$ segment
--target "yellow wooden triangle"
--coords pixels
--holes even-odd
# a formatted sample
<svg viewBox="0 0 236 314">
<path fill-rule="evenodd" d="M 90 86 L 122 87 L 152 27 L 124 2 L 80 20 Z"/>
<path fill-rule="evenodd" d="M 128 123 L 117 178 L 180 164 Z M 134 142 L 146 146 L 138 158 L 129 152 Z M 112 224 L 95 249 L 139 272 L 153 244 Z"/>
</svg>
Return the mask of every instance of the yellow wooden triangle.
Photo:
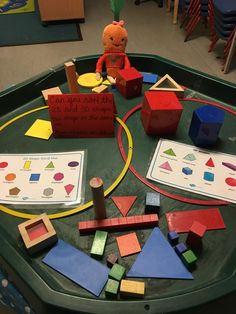
<svg viewBox="0 0 236 314">
<path fill-rule="evenodd" d="M 183 97 L 184 93 L 184 89 L 175 81 L 167 74 L 164 76 L 153 85 L 150 89 L 150 90 L 157 91 L 166 91 L 171 92 L 171 91 L 176 93 L 177 97 Z"/>
</svg>

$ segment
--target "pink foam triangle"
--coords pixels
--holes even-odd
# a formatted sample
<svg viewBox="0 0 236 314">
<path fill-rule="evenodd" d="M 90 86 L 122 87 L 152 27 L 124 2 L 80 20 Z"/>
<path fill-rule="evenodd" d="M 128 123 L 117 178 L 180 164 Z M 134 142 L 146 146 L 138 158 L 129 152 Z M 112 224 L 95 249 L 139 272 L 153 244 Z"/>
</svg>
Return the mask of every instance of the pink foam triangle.
<svg viewBox="0 0 236 314">
<path fill-rule="evenodd" d="M 114 203 L 120 211 L 123 216 L 126 216 L 133 204 L 137 198 L 137 196 L 114 196 L 112 197 L 111 197 Z"/>
</svg>

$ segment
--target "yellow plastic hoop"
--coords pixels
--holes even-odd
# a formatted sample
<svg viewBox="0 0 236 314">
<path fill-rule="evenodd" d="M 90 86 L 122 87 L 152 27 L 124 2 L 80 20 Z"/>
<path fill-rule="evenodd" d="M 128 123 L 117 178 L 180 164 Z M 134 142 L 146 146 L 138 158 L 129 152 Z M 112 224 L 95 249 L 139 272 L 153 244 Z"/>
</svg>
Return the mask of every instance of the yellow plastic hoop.
<svg viewBox="0 0 236 314">
<path fill-rule="evenodd" d="M 133 150 L 133 140 L 130 132 L 128 128 L 124 122 L 120 118 L 116 117 L 117 122 L 122 126 L 126 134 L 128 142 L 128 153 L 127 160 L 122 170 L 119 175 L 116 179 L 111 185 L 104 193 L 105 197 L 111 193 L 118 185 L 124 177 L 129 168 L 131 162 Z M 93 205 L 93 201 L 90 201 L 78 207 L 58 213 L 54 214 L 48 214 L 49 219 L 54 219 L 66 217 L 87 209 Z M 21 212 L 9 208 L 0 204 L 0 210 L 12 216 L 28 219 L 34 218 L 36 215 Z M 0 131 L 1 131 L 8 126 L 17 120 L 25 116 L 38 111 L 48 108 L 48 106 L 43 106 L 38 108 L 30 110 L 13 118 L 1 126 L 0 127 Z"/>
</svg>

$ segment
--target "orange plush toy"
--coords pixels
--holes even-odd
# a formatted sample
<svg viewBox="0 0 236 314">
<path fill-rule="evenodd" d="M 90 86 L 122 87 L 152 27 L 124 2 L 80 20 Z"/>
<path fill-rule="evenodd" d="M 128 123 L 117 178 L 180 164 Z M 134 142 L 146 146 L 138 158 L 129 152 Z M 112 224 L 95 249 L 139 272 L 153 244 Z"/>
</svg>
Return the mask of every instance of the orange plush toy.
<svg viewBox="0 0 236 314">
<path fill-rule="evenodd" d="M 128 57 L 125 52 L 125 50 L 128 38 L 128 34 L 126 30 L 123 26 L 124 25 L 124 21 L 117 22 L 113 20 L 113 23 L 106 26 L 103 32 L 103 37 L 104 53 L 99 59 L 96 65 L 96 76 L 97 80 L 100 80 L 103 66 L 104 62 L 105 63 L 107 75 L 107 79 L 114 85 L 116 77 L 118 69 L 124 69 L 130 67 L 130 63 Z"/>
</svg>

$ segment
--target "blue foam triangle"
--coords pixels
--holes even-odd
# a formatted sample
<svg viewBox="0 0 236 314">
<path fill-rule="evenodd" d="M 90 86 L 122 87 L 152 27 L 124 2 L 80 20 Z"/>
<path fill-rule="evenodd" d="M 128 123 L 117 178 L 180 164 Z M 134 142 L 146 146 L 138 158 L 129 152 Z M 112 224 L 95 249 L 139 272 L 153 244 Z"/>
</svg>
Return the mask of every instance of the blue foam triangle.
<svg viewBox="0 0 236 314">
<path fill-rule="evenodd" d="M 151 234 L 127 275 L 127 277 L 157 278 L 180 279 L 193 279 L 192 275 L 187 269 L 175 252 L 173 248 L 161 232 L 159 228 L 154 228 Z"/>
<path fill-rule="evenodd" d="M 108 279 L 109 268 L 87 255 L 83 252 L 61 240 L 59 240 L 55 246 L 48 253 L 43 260 L 43 262 L 52 268 L 81 286 L 97 296 L 99 296 L 105 284 Z"/>
</svg>

